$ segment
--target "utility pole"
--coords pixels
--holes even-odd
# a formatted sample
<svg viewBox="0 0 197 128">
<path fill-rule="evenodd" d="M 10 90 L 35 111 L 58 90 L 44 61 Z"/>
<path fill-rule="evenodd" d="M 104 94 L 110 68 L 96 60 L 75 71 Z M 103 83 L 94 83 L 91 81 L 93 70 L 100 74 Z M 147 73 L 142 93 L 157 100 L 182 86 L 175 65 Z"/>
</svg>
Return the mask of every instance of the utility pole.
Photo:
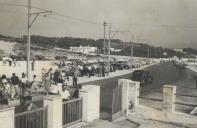
<svg viewBox="0 0 197 128">
<path fill-rule="evenodd" d="M 103 49 L 103 53 L 105 59 L 106 49 L 106 27 L 107 23 L 104 21 L 104 25 L 103 23 L 104 27 L 104 36 Z"/>
<path fill-rule="evenodd" d="M 150 63 L 149 56 L 150 58 L 150 54 L 149 45 L 148 47 L 148 51 L 147 55 L 148 61 L 148 65 Z"/>
<path fill-rule="evenodd" d="M 30 15 L 31 9 L 31 0 L 28 0 L 28 29 L 27 44 L 27 70 L 26 68 L 27 72 L 27 79 L 29 83 L 30 79 L 30 45 L 31 39 L 29 38 L 31 38 L 30 34 L 31 30 L 30 31 L 31 28 L 30 23 L 31 13 Z"/>
<path fill-rule="evenodd" d="M 108 47 L 108 62 L 107 60 L 108 63 L 107 65 L 108 69 L 107 71 L 108 73 L 109 76 L 110 68 L 110 54 L 111 40 L 111 24 L 109 24 L 109 34 Z"/>
<path fill-rule="evenodd" d="M 132 69 L 133 61 L 133 49 L 134 47 L 133 43 L 134 39 L 134 35 L 132 33 L 131 40 L 131 67 Z"/>
<path fill-rule="evenodd" d="M 33 24 L 39 15 L 42 14 L 52 13 L 52 11 L 44 11 L 33 13 L 31 13 L 31 0 L 28 0 L 28 30 L 27 35 L 28 33 L 27 38 L 27 68 L 26 66 L 27 70 L 26 68 L 27 76 L 28 83 L 30 80 L 30 52 L 31 48 L 30 50 L 31 42 L 31 28 Z M 33 16 L 34 14 L 35 16 L 31 22 L 31 16 Z"/>
</svg>

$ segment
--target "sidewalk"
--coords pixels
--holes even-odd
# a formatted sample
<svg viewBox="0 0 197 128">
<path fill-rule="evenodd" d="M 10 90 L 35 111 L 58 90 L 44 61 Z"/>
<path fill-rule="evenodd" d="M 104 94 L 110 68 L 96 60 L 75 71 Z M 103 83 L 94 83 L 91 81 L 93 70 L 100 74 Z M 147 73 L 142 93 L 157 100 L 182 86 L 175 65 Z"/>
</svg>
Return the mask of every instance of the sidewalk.
<svg viewBox="0 0 197 128">
<path fill-rule="evenodd" d="M 168 122 L 163 122 L 152 120 L 150 120 L 144 119 L 138 116 L 130 116 L 126 118 L 124 117 L 123 117 L 113 122 L 111 122 L 103 120 L 96 120 L 90 123 L 84 125 L 78 128 L 196 128 L 196 126 L 189 126 L 178 124 L 176 124 Z"/>
<path fill-rule="evenodd" d="M 192 64 L 188 64 L 187 67 L 189 69 L 197 73 L 197 65 Z"/>
<path fill-rule="evenodd" d="M 93 76 L 89 78 L 88 76 L 80 77 L 78 77 L 78 83 L 80 84 L 93 81 L 106 79 L 115 77 L 123 75 L 129 74 L 136 70 L 140 70 L 156 64 L 158 63 L 154 63 L 152 64 L 143 66 L 140 68 L 131 69 L 127 70 L 118 70 L 115 72 L 110 72 L 109 76 L 103 77 L 101 77 Z M 70 79 L 68 83 L 68 86 L 72 86 L 72 77 L 70 77 Z"/>
<path fill-rule="evenodd" d="M 131 116 L 127 117 L 127 120 L 131 122 L 135 122 L 139 124 L 140 125 L 136 128 L 190 128 L 190 127 L 182 124 L 177 124 L 169 122 L 165 122 L 159 121 L 148 119 L 143 119 L 142 117 L 134 115 L 129 115 Z M 195 128 L 193 127 L 191 127 L 191 128 Z"/>
</svg>

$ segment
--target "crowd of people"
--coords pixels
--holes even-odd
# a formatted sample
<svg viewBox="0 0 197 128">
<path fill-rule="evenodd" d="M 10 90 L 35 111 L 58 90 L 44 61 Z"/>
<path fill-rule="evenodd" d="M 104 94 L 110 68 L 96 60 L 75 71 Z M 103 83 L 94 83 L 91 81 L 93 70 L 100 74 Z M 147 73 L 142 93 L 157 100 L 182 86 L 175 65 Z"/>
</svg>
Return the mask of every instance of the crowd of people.
<svg viewBox="0 0 197 128">
<path fill-rule="evenodd" d="M 64 69 L 63 65 L 61 68 L 55 69 L 49 68 L 51 69 L 42 69 L 42 81 L 38 81 L 37 78 L 37 76 L 35 75 L 31 76 L 33 77 L 31 81 L 28 81 L 27 77 L 25 73 L 22 73 L 21 76 L 17 76 L 14 72 L 11 77 L 7 77 L 4 73 L 0 78 L 0 99 L 2 102 L 7 104 L 8 102 L 8 100 L 12 100 L 17 99 L 24 95 L 25 92 L 28 92 L 30 94 L 34 93 L 38 93 L 39 89 L 42 91 L 47 93 L 47 95 L 50 94 L 61 95 L 64 100 L 68 100 L 70 96 L 69 92 L 66 88 L 67 84 L 68 86 L 69 76 L 68 71 Z M 78 86 L 77 79 L 79 75 L 79 71 L 77 67 L 73 65 L 72 69 L 73 83 L 73 87 L 78 89 Z M 33 70 L 35 69 L 33 68 L 32 68 Z"/>
<path fill-rule="evenodd" d="M 75 61 L 71 63 L 65 63 L 65 61 L 61 61 L 56 68 L 42 68 L 41 72 L 42 76 L 41 77 L 41 81 L 37 81 L 37 76 L 35 75 L 31 76 L 33 77 L 31 81 L 27 81 L 27 75 L 24 73 L 21 74 L 21 76 L 17 76 L 14 72 L 11 77 L 8 78 L 5 74 L 1 76 L 0 83 L 0 99 L 3 99 L 4 102 L 8 102 L 8 99 L 12 100 L 18 98 L 26 92 L 28 92 L 31 94 L 42 92 L 46 93 L 48 95 L 61 95 L 64 100 L 68 100 L 70 98 L 70 94 L 67 88 L 68 84 L 72 79 L 73 88 L 74 88 L 78 91 L 79 86 L 78 83 L 78 78 L 86 76 L 89 77 L 95 76 L 100 77 L 105 77 L 111 71 L 115 71 L 116 68 L 111 63 L 109 70 L 107 67 L 106 63 L 102 62 L 96 63 L 87 63 L 85 64 L 81 62 Z M 36 70 L 35 69 L 35 61 L 36 60 L 32 61 L 31 66 L 32 71 Z M 74 96 L 75 97 L 77 97 L 77 92 L 76 92 Z"/>
<path fill-rule="evenodd" d="M 23 95 L 26 89 L 28 88 L 33 89 L 29 91 L 31 92 L 36 91 L 39 85 L 39 83 L 36 79 L 37 76 L 35 75 L 33 76 L 33 80 L 30 82 L 28 82 L 27 78 L 25 73 L 23 73 L 22 72 L 21 77 L 17 76 L 14 72 L 10 78 L 9 79 L 6 75 L 2 75 L 1 77 L 0 88 L 0 95 L 1 99 L 8 99 L 12 100 L 18 98 L 22 95 Z"/>
<path fill-rule="evenodd" d="M 15 67 L 17 64 L 17 60 L 15 58 L 9 57 L 5 57 L 5 55 L 2 59 L 2 63 L 4 67 L 6 65 L 13 66 Z"/>
</svg>

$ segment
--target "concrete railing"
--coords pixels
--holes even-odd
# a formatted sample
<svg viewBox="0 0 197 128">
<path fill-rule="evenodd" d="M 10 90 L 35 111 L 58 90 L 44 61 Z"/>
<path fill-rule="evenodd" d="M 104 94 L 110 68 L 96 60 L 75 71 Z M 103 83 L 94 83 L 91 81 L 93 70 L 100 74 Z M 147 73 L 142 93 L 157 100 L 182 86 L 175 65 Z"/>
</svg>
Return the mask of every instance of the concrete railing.
<svg viewBox="0 0 197 128">
<path fill-rule="evenodd" d="M 85 122 L 89 122 L 99 118 L 100 110 L 100 86 L 92 85 L 85 85 L 87 86 L 83 86 L 81 90 L 79 92 L 80 97 L 83 99 L 82 108 L 82 121 Z M 63 124 L 61 123 L 63 122 L 62 119 L 63 110 L 62 108 L 63 104 L 62 99 L 60 96 L 48 96 L 44 98 L 44 106 L 48 108 L 47 114 L 47 118 L 48 120 L 46 126 L 47 124 L 47 128 L 62 128 Z M 14 107 L 10 108 L 7 107 L 9 106 L 4 106 L 6 107 L 0 108 L 0 127 L 5 128 L 14 128 L 15 126 L 15 109 Z"/>
<path fill-rule="evenodd" d="M 122 99 L 123 97 L 124 102 L 122 102 L 122 106 L 123 112 L 127 115 L 133 111 L 140 114 L 141 116 L 142 114 L 144 118 L 163 121 L 169 122 L 180 123 L 197 124 L 197 117 L 191 115 L 178 112 L 175 111 L 176 99 L 176 90 L 176 86 L 170 85 L 165 85 L 164 84 L 162 92 L 158 91 L 156 92 L 163 93 L 163 97 L 161 100 L 157 100 L 162 102 L 162 110 L 163 111 L 159 110 L 145 106 L 139 104 L 139 95 L 140 87 L 139 82 L 137 82 L 125 79 L 120 79 L 119 82 L 119 86 L 123 86 L 123 94 Z M 147 90 L 150 91 L 151 94 L 151 90 Z M 131 110 L 128 108 L 132 108 Z M 150 99 L 153 100 L 155 99 Z"/>
<path fill-rule="evenodd" d="M 134 110 L 139 104 L 139 98 L 140 88 L 140 84 L 139 82 L 126 79 L 120 79 L 119 82 L 119 86 L 121 86 L 123 87 L 122 106 L 123 111 L 127 113 L 130 107 L 131 108 Z M 176 95 L 175 97 L 176 91 L 176 86 L 168 85 L 164 85 L 163 88 L 163 100 L 161 100 L 162 102 L 162 111 L 167 112 L 174 112 L 175 110 L 175 104 L 174 104 L 176 100 Z"/>
</svg>

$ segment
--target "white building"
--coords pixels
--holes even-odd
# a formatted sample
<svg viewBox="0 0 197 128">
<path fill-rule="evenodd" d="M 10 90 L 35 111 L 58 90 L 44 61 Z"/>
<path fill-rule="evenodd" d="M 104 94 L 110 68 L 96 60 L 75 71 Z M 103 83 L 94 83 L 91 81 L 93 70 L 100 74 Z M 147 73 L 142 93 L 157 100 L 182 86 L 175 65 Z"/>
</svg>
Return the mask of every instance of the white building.
<svg viewBox="0 0 197 128">
<path fill-rule="evenodd" d="M 97 47 L 84 46 L 80 46 L 78 47 L 70 47 L 70 51 L 74 52 L 87 53 L 96 53 L 97 51 Z"/>
<path fill-rule="evenodd" d="M 113 52 L 121 52 L 123 50 L 121 49 L 110 48 L 110 51 Z"/>
<path fill-rule="evenodd" d="M 183 49 L 172 49 L 176 52 L 183 52 Z"/>
</svg>

